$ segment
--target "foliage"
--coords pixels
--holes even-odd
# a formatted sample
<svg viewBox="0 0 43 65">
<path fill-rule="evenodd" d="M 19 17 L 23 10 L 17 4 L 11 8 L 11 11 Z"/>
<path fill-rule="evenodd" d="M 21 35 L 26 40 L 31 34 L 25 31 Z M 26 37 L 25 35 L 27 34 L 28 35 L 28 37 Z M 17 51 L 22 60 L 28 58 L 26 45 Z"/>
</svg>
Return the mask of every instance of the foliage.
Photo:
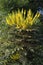
<svg viewBox="0 0 43 65">
<path fill-rule="evenodd" d="M 30 0 L 0 0 L 0 4 L 2 8 L 3 6 L 3 10 L 4 9 L 7 11 L 15 10 L 21 7 L 26 5 Z"/>
<path fill-rule="evenodd" d="M 19 9 L 23 8 L 27 10 L 30 8 L 31 10 L 32 8 L 32 11 L 36 13 L 36 12 L 38 8 L 38 7 L 42 7 L 43 9 L 43 4 L 42 6 L 43 2 L 40 0 L 36 1 L 38 0 L 0 0 L 0 9 L 3 9 L 7 11 L 8 13 L 8 11 L 11 12 L 14 10 L 17 10 L 19 7 Z"/>
<path fill-rule="evenodd" d="M 2 10 L 2 12 L 0 9 L 0 41 L 2 41 L 6 39 L 7 39 L 7 34 L 6 36 L 8 29 L 8 25 L 6 25 L 5 20 L 7 12 Z"/>
</svg>

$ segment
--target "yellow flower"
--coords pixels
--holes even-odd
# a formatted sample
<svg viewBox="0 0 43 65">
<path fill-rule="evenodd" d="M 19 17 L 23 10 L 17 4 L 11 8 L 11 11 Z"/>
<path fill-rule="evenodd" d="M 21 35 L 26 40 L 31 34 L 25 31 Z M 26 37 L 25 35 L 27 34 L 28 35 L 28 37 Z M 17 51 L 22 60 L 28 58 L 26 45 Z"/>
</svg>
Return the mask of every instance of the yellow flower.
<svg viewBox="0 0 43 65">
<path fill-rule="evenodd" d="M 27 29 L 28 27 L 33 25 L 37 20 L 39 18 L 40 14 L 39 12 L 36 13 L 34 17 L 33 18 L 33 14 L 30 8 L 29 11 L 27 13 L 27 18 L 25 14 L 26 14 L 26 10 L 23 11 L 23 8 L 21 12 L 20 11 L 18 8 L 18 12 L 13 12 L 10 14 L 8 14 L 8 16 L 6 18 L 7 25 L 8 24 L 12 26 L 15 25 L 15 28 L 23 29 Z M 23 14 L 24 14 L 24 15 L 23 16 Z"/>
<path fill-rule="evenodd" d="M 32 12 L 30 8 L 29 11 L 27 13 L 27 17 L 32 16 Z"/>
<path fill-rule="evenodd" d="M 21 12 L 23 15 L 23 8 Z"/>
<path fill-rule="evenodd" d="M 40 13 L 38 12 L 37 12 L 34 17 L 32 21 L 34 24 L 39 17 L 40 17 Z"/>
<path fill-rule="evenodd" d="M 7 24 L 11 25 L 11 27 L 14 23 L 14 19 L 11 14 L 8 14 L 8 18 L 7 16 L 6 19 Z"/>
<path fill-rule="evenodd" d="M 12 26 L 14 23 L 12 23 L 12 21 L 8 18 L 6 18 L 7 25 L 8 24 Z"/>
<path fill-rule="evenodd" d="M 15 13 L 13 11 L 11 17 L 14 21 L 15 15 Z"/>
<path fill-rule="evenodd" d="M 20 54 L 16 53 L 18 54 L 12 55 L 10 57 L 13 61 L 14 59 L 14 61 L 19 59 L 20 58 Z"/>
<path fill-rule="evenodd" d="M 24 17 L 25 19 L 26 11 L 26 10 L 24 10 Z"/>
</svg>

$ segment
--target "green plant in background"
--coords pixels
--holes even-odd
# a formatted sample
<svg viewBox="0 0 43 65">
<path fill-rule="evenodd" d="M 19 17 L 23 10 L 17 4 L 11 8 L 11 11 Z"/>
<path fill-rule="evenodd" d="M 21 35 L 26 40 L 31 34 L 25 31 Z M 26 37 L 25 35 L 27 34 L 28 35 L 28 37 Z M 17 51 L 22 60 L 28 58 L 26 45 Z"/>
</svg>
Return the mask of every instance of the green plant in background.
<svg viewBox="0 0 43 65">
<path fill-rule="evenodd" d="M 33 1 L 35 0 L 20 0 L 22 1 L 18 0 L 0 0 L 0 9 L 3 9 L 7 11 L 8 12 L 12 12 L 13 10 L 17 10 L 19 7 L 19 9 L 23 8 L 27 10 L 30 8 L 30 10 L 31 8 L 33 12 L 36 12 L 39 6 L 41 6 L 43 8 L 42 2 L 43 3 L 41 0 L 36 1 L 38 0 Z"/>
<path fill-rule="evenodd" d="M 1 6 L 0 7 L 3 7 L 4 10 L 9 11 L 15 10 L 27 4 L 30 0 L 20 0 L 22 1 L 18 0 L 0 0 L 0 4 Z"/>
</svg>

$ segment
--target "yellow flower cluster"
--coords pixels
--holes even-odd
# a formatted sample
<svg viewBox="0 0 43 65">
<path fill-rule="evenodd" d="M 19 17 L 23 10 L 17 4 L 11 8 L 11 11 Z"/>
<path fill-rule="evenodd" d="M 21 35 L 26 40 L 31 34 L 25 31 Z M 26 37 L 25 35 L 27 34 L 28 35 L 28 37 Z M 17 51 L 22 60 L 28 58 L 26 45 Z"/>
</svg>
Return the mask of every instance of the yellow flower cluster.
<svg viewBox="0 0 43 65">
<path fill-rule="evenodd" d="M 14 61 L 19 59 L 20 58 L 20 54 L 16 53 L 18 54 L 12 55 L 10 57 L 13 61 L 14 59 Z"/>
<path fill-rule="evenodd" d="M 40 14 L 38 11 L 34 17 L 33 18 L 33 14 L 30 8 L 29 11 L 27 13 L 27 18 L 26 15 L 26 10 L 21 9 L 23 10 L 21 11 L 20 12 L 19 8 L 17 12 L 13 12 L 10 14 L 8 14 L 8 16 L 6 18 L 7 25 L 8 24 L 12 26 L 15 25 L 16 28 L 23 29 L 27 29 L 29 27 L 27 26 L 32 26 L 34 24 L 32 23 L 36 23 L 34 22 L 39 18 Z"/>
</svg>

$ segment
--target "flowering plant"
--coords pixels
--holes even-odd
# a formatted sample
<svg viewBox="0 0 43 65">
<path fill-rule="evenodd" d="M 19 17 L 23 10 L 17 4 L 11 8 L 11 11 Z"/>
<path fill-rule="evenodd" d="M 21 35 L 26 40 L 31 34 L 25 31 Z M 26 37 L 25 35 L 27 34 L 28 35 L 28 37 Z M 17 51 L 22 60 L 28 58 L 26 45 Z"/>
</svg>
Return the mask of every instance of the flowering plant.
<svg viewBox="0 0 43 65">
<path fill-rule="evenodd" d="M 8 24 L 11 26 L 15 25 L 16 28 L 21 29 L 26 29 L 30 26 L 31 26 L 36 23 L 37 19 L 39 18 L 40 14 L 41 13 L 37 12 L 34 17 L 33 14 L 30 8 L 29 11 L 27 13 L 27 18 L 26 15 L 26 10 L 21 9 L 23 10 L 21 12 L 18 8 L 18 12 L 13 12 L 10 14 L 8 14 L 8 16 L 6 18 L 7 25 Z"/>
</svg>

